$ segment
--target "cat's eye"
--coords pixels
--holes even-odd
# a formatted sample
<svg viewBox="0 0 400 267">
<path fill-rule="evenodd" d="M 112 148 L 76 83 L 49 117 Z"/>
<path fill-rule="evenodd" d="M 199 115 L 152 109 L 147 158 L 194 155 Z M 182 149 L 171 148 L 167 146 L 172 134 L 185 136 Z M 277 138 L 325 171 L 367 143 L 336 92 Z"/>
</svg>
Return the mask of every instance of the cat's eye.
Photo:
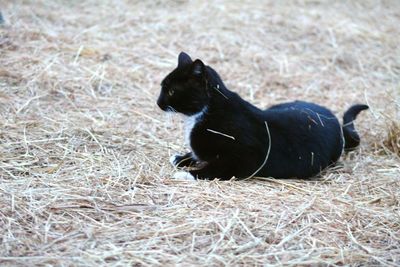
<svg viewBox="0 0 400 267">
<path fill-rule="evenodd" d="M 174 89 L 169 89 L 168 91 L 168 95 L 171 96 L 174 94 Z"/>
</svg>

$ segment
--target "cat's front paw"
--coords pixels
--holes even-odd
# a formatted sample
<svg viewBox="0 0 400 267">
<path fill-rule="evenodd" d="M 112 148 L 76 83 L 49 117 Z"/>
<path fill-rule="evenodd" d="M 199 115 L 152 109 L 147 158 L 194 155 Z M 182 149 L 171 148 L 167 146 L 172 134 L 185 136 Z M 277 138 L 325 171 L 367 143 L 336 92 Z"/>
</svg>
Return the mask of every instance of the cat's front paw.
<svg viewBox="0 0 400 267">
<path fill-rule="evenodd" d="M 184 180 L 192 180 L 192 181 L 196 180 L 193 175 L 188 172 L 180 171 L 178 172 L 177 172 L 173 175 L 173 179 Z"/>
<path fill-rule="evenodd" d="M 190 152 L 183 155 L 176 154 L 172 156 L 171 156 L 169 160 L 172 165 L 172 166 L 180 168 L 184 167 L 188 167 L 195 164 L 197 162 L 193 159 L 191 151 Z"/>
<path fill-rule="evenodd" d="M 173 167 L 174 165 L 174 167 L 178 165 L 179 161 L 179 159 L 183 156 L 178 155 L 180 154 L 176 154 L 174 155 L 169 158 L 169 162 L 170 162 Z"/>
</svg>

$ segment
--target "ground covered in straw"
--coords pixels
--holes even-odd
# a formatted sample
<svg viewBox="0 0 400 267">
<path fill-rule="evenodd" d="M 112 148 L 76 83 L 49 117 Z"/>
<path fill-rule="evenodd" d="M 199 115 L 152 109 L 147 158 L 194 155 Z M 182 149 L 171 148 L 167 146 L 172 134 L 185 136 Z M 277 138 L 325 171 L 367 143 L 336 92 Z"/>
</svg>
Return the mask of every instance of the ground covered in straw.
<svg viewBox="0 0 400 267">
<path fill-rule="evenodd" d="M 204 1 L 1 1 L 0 6 L 5 22 L 0 29 L 0 265 L 105 265 L 260 265 L 330 264 L 335 265 L 400 265 L 400 165 L 399 154 L 400 56 L 399 47 L 400 1 L 366 1 L 335 3 L 331 1 L 215 1 L 212 5 Z M 361 114 L 356 125 L 363 142 L 359 149 L 343 157 L 337 167 L 310 181 L 261 179 L 245 181 L 207 181 L 189 182 L 172 180 L 173 169 L 168 162 L 168 156 L 184 150 L 181 118 L 164 115 L 155 104 L 161 79 L 175 66 L 178 53 L 182 50 L 202 59 L 219 71 L 228 86 L 256 105 L 264 107 L 284 101 L 299 99 L 317 102 L 331 108 L 339 116 L 353 103 L 368 103 L 372 109 Z"/>
</svg>

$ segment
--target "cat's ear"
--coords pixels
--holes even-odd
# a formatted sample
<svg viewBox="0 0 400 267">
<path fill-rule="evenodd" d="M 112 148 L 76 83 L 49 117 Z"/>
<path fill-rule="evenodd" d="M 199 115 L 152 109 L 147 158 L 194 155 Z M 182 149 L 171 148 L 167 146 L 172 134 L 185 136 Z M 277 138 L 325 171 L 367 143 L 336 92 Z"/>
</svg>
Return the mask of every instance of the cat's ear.
<svg viewBox="0 0 400 267">
<path fill-rule="evenodd" d="M 184 52 L 181 52 L 178 57 L 178 68 L 181 67 L 192 64 L 193 62 L 189 55 Z"/>
<path fill-rule="evenodd" d="M 202 76 L 205 70 L 205 66 L 203 62 L 201 60 L 197 59 L 193 62 L 192 67 L 192 74 L 196 76 Z"/>
</svg>

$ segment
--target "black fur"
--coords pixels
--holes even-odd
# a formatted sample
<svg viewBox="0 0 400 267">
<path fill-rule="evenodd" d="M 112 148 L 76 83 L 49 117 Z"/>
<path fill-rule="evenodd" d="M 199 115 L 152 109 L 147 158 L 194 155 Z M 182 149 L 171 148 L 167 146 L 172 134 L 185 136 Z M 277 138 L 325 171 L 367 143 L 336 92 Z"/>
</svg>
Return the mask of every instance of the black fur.
<svg viewBox="0 0 400 267">
<path fill-rule="evenodd" d="M 302 101 L 298 101 L 276 105 L 266 110 L 261 110 L 242 99 L 239 95 L 227 89 L 218 74 L 210 67 L 205 65 L 198 59 L 193 62 L 188 55 L 182 52 L 179 56 L 178 67 L 169 74 L 162 82 L 162 89 L 157 103 L 162 110 L 178 112 L 188 116 L 197 116 L 197 122 L 190 132 L 190 144 L 191 152 L 176 158 L 175 163 L 179 167 L 192 165 L 198 162 L 203 162 L 203 167 L 189 171 L 195 177 L 199 179 L 210 178 L 229 179 L 234 176 L 240 178 L 245 178 L 253 175 L 266 177 L 285 178 L 308 178 L 315 175 L 338 160 L 344 148 L 348 149 L 356 147 L 359 143 L 359 137 L 355 130 L 352 122 L 360 111 L 369 108 L 365 105 L 354 105 L 344 115 L 344 127 L 342 136 L 342 128 L 337 119 L 331 111 L 319 105 Z"/>
</svg>

